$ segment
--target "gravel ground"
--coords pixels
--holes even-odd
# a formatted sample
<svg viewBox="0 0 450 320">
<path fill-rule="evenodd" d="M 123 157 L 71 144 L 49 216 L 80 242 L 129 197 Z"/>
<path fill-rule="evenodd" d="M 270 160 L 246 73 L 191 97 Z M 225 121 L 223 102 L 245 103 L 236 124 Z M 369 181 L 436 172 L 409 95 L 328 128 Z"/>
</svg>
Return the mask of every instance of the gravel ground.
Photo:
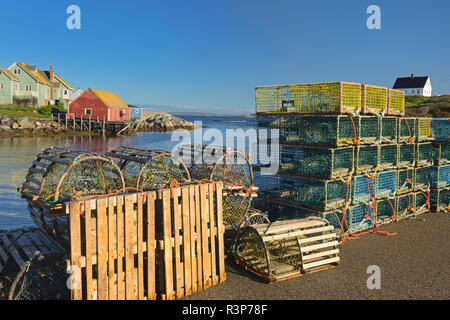
<svg viewBox="0 0 450 320">
<path fill-rule="evenodd" d="M 187 297 L 184 299 L 213 300 L 235 300 L 258 299 L 268 300 L 309 299 L 450 299 L 449 248 L 450 215 L 446 213 L 438 213 L 418 216 L 426 220 L 406 220 L 380 227 L 380 229 L 398 233 L 398 235 L 389 237 L 375 234 L 365 234 L 354 240 L 348 240 L 339 246 L 340 250 L 341 263 L 338 267 L 288 280 L 271 284 L 267 284 L 251 273 L 231 261 L 227 261 L 227 280 L 223 283 Z M 366 272 L 369 265 L 379 265 L 381 272 L 381 290 L 369 290 L 365 284 L 369 276 Z"/>
</svg>

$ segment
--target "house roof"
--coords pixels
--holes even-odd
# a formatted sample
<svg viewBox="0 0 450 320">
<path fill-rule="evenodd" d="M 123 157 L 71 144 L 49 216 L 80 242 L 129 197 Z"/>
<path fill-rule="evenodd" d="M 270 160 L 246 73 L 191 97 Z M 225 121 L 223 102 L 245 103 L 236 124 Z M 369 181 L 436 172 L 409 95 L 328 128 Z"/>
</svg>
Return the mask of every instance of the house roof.
<svg viewBox="0 0 450 320">
<path fill-rule="evenodd" d="M 424 88 L 427 81 L 429 77 L 428 76 L 418 77 L 414 77 L 416 76 L 412 77 L 407 77 L 397 78 L 395 83 L 393 87 L 393 89 L 418 88 Z"/>
<path fill-rule="evenodd" d="M 108 108 L 119 109 L 129 109 L 129 107 L 114 93 L 106 91 L 94 89 L 88 89 L 91 90 Z"/>
<path fill-rule="evenodd" d="M 10 71 L 4 68 L 0 67 L 0 71 L 2 72 L 8 77 L 12 80 L 15 81 L 20 81 L 17 77 L 13 75 Z"/>
<path fill-rule="evenodd" d="M 24 63 L 21 63 L 17 62 L 17 64 L 23 68 L 28 74 L 38 82 L 49 85 L 50 84 L 48 80 L 42 75 L 39 73 L 37 67 L 28 65 Z"/>
<path fill-rule="evenodd" d="M 56 74 L 53 75 L 69 89 L 72 90 L 75 89 L 63 79 L 63 78 Z"/>
</svg>

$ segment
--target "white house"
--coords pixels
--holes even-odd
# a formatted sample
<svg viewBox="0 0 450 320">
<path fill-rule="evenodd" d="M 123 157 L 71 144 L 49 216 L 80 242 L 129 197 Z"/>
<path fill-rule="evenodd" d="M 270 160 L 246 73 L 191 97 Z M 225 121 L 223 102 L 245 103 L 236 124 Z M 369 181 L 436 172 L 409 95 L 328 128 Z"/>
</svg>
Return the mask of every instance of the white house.
<svg viewBox="0 0 450 320">
<path fill-rule="evenodd" d="M 410 77 L 397 78 L 393 88 L 399 90 L 404 91 L 406 96 L 413 96 L 417 95 L 429 97 L 432 95 L 432 88 L 430 78 L 429 76 L 416 77 L 413 73 Z"/>
</svg>

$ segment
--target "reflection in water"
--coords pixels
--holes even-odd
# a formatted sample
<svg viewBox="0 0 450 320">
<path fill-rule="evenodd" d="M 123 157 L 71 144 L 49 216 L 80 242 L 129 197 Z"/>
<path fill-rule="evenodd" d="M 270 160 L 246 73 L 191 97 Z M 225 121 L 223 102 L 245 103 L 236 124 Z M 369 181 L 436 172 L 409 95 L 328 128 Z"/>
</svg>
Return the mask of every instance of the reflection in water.
<svg viewBox="0 0 450 320">
<path fill-rule="evenodd" d="M 20 137 L 4 138 L 0 138 L 0 229 L 8 229 L 32 225 L 33 222 L 29 216 L 26 206 L 26 201 L 20 197 L 17 188 L 21 186 L 25 179 L 28 169 L 31 165 L 37 153 L 46 148 L 53 146 L 70 146 L 90 151 L 103 153 L 121 145 L 127 144 L 145 148 L 152 148 L 170 151 L 179 141 L 171 141 L 171 133 L 148 132 L 132 136 L 109 137 L 95 136 Z M 255 125 L 254 120 L 237 117 L 235 119 L 243 122 L 235 123 L 222 120 L 218 121 L 217 117 L 192 117 L 186 116 L 185 119 L 191 121 L 198 120 L 202 120 L 205 126 L 212 127 L 224 132 L 226 128 L 230 128 L 234 129 L 238 127 L 246 129 Z M 195 130 L 190 133 L 193 134 L 198 130 Z"/>
</svg>

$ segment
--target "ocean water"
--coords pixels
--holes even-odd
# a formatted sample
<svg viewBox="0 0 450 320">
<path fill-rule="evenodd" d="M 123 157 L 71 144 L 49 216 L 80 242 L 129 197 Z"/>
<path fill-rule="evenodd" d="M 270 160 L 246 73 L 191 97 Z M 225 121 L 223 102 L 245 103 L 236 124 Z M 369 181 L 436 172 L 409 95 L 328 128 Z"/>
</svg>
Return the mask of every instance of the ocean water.
<svg viewBox="0 0 450 320">
<path fill-rule="evenodd" d="M 71 146 L 86 150 L 103 153 L 112 148 L 122 145 L 132 145 L 141 147 L 158 149 L 170 151 L 181 142 L 181 138 L 175 141 L 173 133 L 147 132 L 129 136 L 110 137 L 94 136 L 63 136 L 0 138 L 0 229 L 8 229 L 34 225 L 29 215 L 26 202 L 17 191 L 24 181 L 27 171 L 35 157 L 41 150 L 53 146 Z M 205 128 L 189 131 L 191 142 L 235 147 L 248 153 L 251 147 L 248 138 L 245 144 L 238 144 L 236 140 L 227 139 L 227 133 L 232 135 L 235 130 L 243 130 L 252 136 L 256 131 L 256 119 L 252 118 L 232 116 L 210 116 L 182 115 L 178 117 L 194 122 L 199 120 Z M 239 135 L 243 131 L 237 131 Z"/>
</svg>

